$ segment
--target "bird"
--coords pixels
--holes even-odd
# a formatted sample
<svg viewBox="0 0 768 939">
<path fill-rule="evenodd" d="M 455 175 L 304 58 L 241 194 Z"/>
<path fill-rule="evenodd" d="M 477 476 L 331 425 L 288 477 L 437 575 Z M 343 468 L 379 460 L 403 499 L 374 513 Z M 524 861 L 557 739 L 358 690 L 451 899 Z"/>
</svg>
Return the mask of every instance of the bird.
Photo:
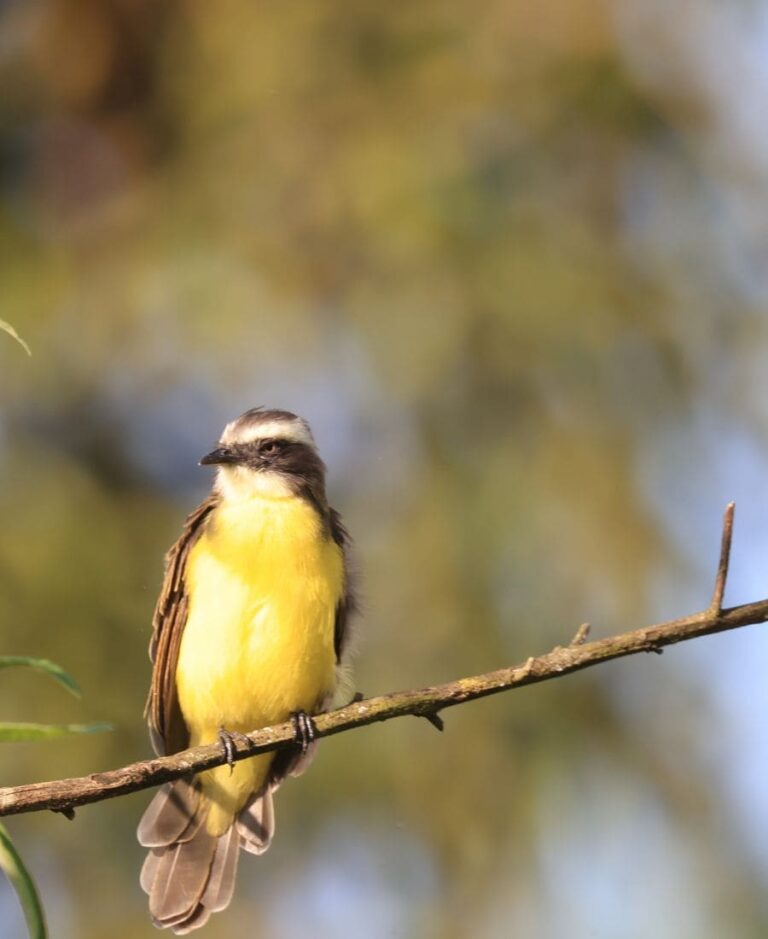
<svg viewBox="0 0 768 939">
<path fill-rule="evenodd" d="M 351 698 L 348 661 L 352 618 L 357 606 L 349 570 L 349 537 L 338 513 L 327 504 L 324 467 L 307 421 L 287 410 L 252 408 L 226 425 L 214 449 L 199 460 L 201 465 L 217 467 L 211 494 L 186 518 L 181 535 L 166 555 L 165 576 L 154 613 L 150 655 L 153 666 L 146 713 L 152 747 L 161 756 L 199 745 L 221 742 L 229 763 L 164 785 L 149 804 L 137 828 L 138 843 L 149 849 L 140 876 L 154 924 L 182 936 L 205 924 L 213 913 L 225 909 L 232 899 L 240 849 L 260 856 L 270 846 L 275 830 L 273 795 L 287 775 L 303 773 L 315 750 L 312 716 Z M 293 719 L 298 741 L 292 748 L 233 761 L 233 739 L 249 731 Z"/>
</svg>

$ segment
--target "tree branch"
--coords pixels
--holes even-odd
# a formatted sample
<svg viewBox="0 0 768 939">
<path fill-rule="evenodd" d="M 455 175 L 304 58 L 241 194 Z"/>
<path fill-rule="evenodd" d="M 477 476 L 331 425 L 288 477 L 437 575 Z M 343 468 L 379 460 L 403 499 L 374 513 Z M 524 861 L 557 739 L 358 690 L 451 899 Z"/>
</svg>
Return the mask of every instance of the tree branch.
<svg viewBox="0 0 768 939">
<path fill-rule="evenodd" d="M 556 678 L 603 662 L 643 652 L 661 652 L 666 645 L 768 621 L 768 599 L 722 610 L 732 535 L 733 503 L 725 512 L 721 552 L 712 602 L 706 611 L 587 643 L 588 625 L 581 626 L 571 644 L 527 660 L 524 664 L 413 691 L 405 691 L 352 702 L 347 706 L 314 718 L 318 738 L 329 736 L 354 728 L 407 715 L 423 716 L 441 730 L 440 710 L 479 698 Z M 216 743 L 140 762 L 122 768 L 82 777 L 0 788 L 0 817 L 47 809 L 73 816 L 74 807 L 149 788 L 191 773 L 222 765 L 227 759 L 221 744 Z M 293 745 L 295 731 L 291 722 L 257 730 L 233 741 L 235 760 Z"/>
</svg>

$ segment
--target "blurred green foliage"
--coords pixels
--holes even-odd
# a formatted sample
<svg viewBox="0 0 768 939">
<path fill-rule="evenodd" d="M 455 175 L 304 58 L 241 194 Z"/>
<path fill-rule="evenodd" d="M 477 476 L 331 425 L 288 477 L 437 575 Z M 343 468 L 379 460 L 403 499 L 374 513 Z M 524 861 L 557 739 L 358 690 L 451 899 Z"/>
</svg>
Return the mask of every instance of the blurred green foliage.
<svg viewBox="0 0 768 939">
<path fill-rule="evenodd" d="M 0 824 L 0 868 L 13 886 L 19 899 L 29 932 L 30 939 L 46 939 L 47 933 L 43 908 L 33 880 L 25 866 L 10 837 L 5 826 Z"/>
<path fill-rule="evenodd" d="M 31 355 L 31 351 L 23 339 L 19 336 L 17 332 L 11 324 L 5 321 L 0 319 L 0 331 L 4 332 L 10 336 L 26 351 L 28 355 Z"/>
<path fill-rule="evenodd" d="M 20 901 L 31 939 L 45 939 L 47 932 L 44 913 L 35 884 L 5 827 L 0 824 L 0 868 L 13 886 Z M 12 743 L 30 742 L 51 739 L 71 734 L 88 733 L 111 729 L 109 724 L 98 724 L 80 725 L 74 724 L 58 725 L 23 722 L 0 722 L 0 743 Z M 30 668 L 48 675 L 76 697 L 80 697 L 80 691 L 74 679 L 58 665 L 46 659 L 23 656 L 0 656 L 0 671 L 11 668 Z"/>
<path fill-rule="evenodd" d="M 739 506 L 733 576 L 750 565 L 738 552 L 742 518 L 767 531 L 760 496 L 766 437 L 764 167 L 746 103 L 764 100 L 749 67 L 764 4 L 687 4 L 684 15 L 665 4 L 558 0 L 404 5 L 113 0 L 12 0 L 0 6 L 0 277 L 3 312 L 35 349 L 31 360 L 0 344 L 0 614 L 4 648 L 53 658 L 81 677 L 89 709 L 111 720 L 116 733 L 3 753 L 3 784 L 97 771 L 149 755 L 141 712 L 149 676 L 146 647 L 163 554 L 210 480 L 195 464 L 230 418 L 256 403 L 291 408 L 310 419 L 329 467 L 332 496 L 354 535 L 364 597 L 357 679 L 366 694 L 425 684 L 514 662 L 568 640 L 585 619 L 598 634 L 688 612 L 709 598 L 722 505 L 734 497 Z M 588 937 L 764 936 L 768 859 L 754 835 L 768 813 L 758 760 L 761 725 L 743 722 L 737 692 L 760 694 L 761 647 L 752 635 L 721 638 L 456 710 L 441 737 L 425 721 L 395 722 L 328 741 L 309 775 L 279 792 L 277 841 L 268 856 L 242 866 L 235 905 L 207 928 L 206 936 Z M 83 810 L 73 824 L 41 815 L 18 821 L 57 939 L 154 936 L 137 881 L 141 857 L 133 832 L 147 797 L 139 795 Z M 0 710 L 11 719 L 44 720 L 55 699 L 10 673 L 0 686 Z M 87 720 L 79 702 L 55 702 L 62 723 Z M 13 910 L 0 893 L 0 918 L 15 939 Z M 719 655 L 734 663 L 729 681 L 712 662 Z"/>
</svg>

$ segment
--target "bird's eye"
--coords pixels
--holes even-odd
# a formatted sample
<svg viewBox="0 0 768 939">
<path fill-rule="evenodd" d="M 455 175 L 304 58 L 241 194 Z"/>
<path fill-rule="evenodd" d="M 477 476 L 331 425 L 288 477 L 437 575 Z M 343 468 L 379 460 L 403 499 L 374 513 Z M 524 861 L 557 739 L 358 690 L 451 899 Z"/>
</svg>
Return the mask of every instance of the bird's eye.
<svg viewBox="0 0 768 939">
<path fill-rule="evenodd" d="M 259 450 L 262 455 L 273 455 L 279 451 L 280 447 L 278 440 L 267 440 L 260 445 Z"/>
</svg>

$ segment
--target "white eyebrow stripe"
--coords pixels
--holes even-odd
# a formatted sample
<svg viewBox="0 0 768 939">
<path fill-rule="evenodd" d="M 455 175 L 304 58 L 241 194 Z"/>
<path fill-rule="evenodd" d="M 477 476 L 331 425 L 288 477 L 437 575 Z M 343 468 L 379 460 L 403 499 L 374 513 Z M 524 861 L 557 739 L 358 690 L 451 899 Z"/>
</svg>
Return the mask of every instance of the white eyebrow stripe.
<svg viewBox="0 0 768 939">
<path fill-rule="evenodd" d="M 273 438 L 302 443 L 314 446 L 314 441 L 308 427 L 302 421 L 271 421 L 253 425 L 249 427 L 238 429 L 235 421 L 226 426 L 221 437 L 221 443 L 230 445 L 234 444 L 249 443 L 257 440 Z"/>
</svg>

